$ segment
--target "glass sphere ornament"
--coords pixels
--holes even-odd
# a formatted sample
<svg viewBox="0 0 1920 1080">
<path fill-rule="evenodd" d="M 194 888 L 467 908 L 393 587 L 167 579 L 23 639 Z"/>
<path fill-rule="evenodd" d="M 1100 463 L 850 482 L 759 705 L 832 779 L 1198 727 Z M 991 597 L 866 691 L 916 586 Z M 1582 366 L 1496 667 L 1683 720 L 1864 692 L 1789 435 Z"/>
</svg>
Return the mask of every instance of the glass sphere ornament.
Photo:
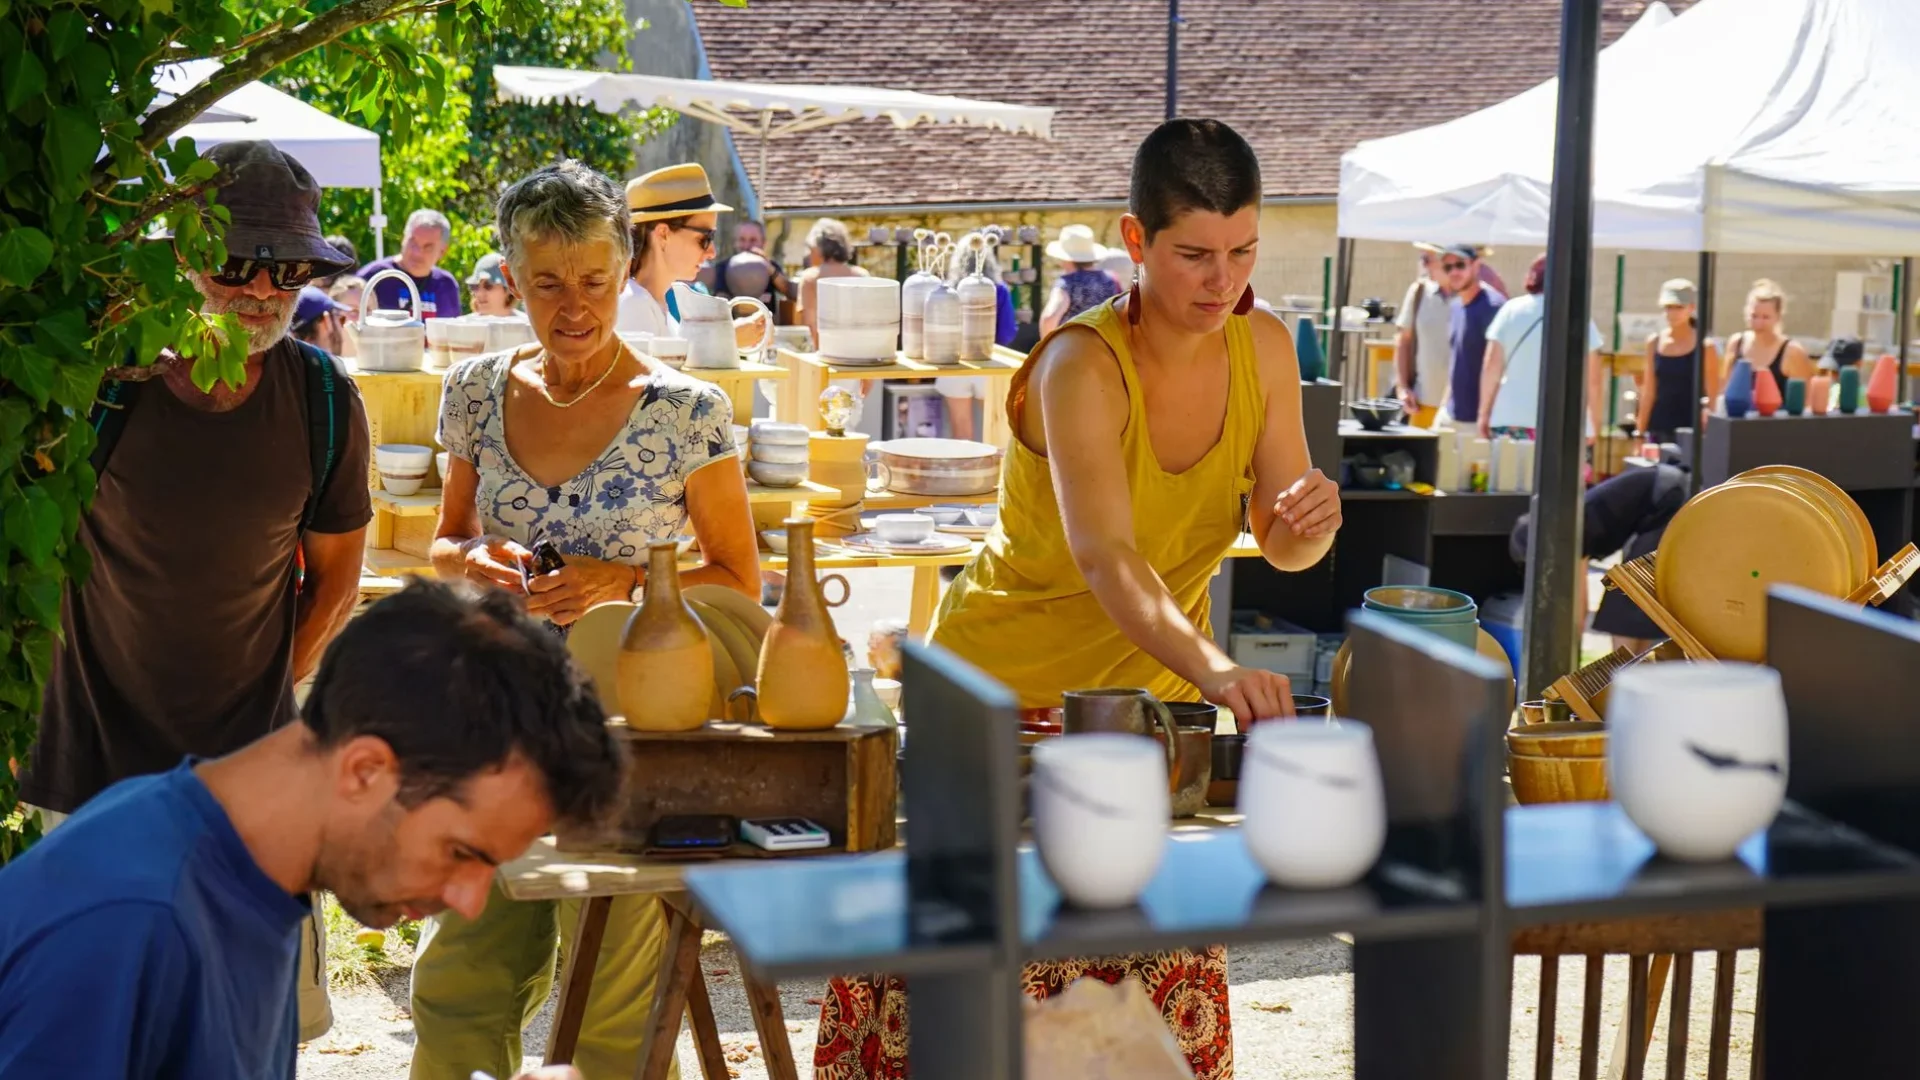
<svg viewBox="0 0 1920 1080">
<path fill-rule="evenodd" d="M 831 435 L 838 436 L 844 435 L 847 429 L 857 424 L 861 413 L 861 403 L 857 395 L 845 387 L 829 386 L 820 396 L 818 404 L 819 410 L 826 429 Z"/>
</svg>

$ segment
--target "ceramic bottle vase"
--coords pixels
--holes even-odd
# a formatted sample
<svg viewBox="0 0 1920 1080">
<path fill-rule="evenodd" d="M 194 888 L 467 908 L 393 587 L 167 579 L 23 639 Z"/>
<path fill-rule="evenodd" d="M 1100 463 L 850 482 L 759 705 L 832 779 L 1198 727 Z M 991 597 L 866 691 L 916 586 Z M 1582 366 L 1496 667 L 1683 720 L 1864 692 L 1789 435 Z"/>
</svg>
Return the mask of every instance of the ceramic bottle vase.
<svg viewBox="0 0 1920 1080">
<path fill-rule="evenodd" d="M 1791 378 L 1786 381 L 1784 409 L 1789 416 L 1798 417 L 1805 411 L 1807 391 L 1807 380 L 1796 378 Z"/>
<path fill-rule="evenodd" d="M 1865 396 L 1872 413 L 1886 413 L 1892 408 L 1897 391 L 1898 363 L 1895 357 L 1889 354 L 1880 357 L 1876 362 L 1866 388 Z"/>
<path fill-rule="evenodd" d="M 1298 320 L 1295 338 L 1297 358 L 1302 380 L 1307 381 L 1317 380 L 1325 374 L 1326 367 L 1322 354 L 1318 332 L 1313 319 L 1308 316 L 1303 316 Z"/>
<path fill-rule="evenodd" d="M 857 668 L 850 671 L 852 683 L 851 696 L 845 718 L 846 723 L 859 725 L 882 726 L 898 726 L 898 720 L 893 712 L 879 696 L 874 684 L 875 672 L 874 668 Z"/>
<path fill-rule="evenodd" d="M 1726 415 L 1731 418 L 1744 418 L 1754 404 L 1754 371 L 1750 362 L 1743 358 L 1735 361 L 1730 369 L 1723 391 L 1723 404 Z"/>
<path fill-rule="evenodd" d="M 1808 381 L 1807 392 L 1807 402 L 1810 412 L 1815 415 L 1826 415 L 1830 409 L 1833 384 L 1832 377 L 1824 373 L 1816 375 Z"/>
<path fill-rule="evenodd" d="M 708 720 L 713 692 L 713 659 L 705 628 L 682 597 L 677 567 L 677 541 L 669 540 L 650 543 L 647 581 L 643 603 L 628 620 L 617 661 L 618 701 L 629 728 L 648 731 L 685 731 L 699 728 Z"/>
<path fill-rule="evenodd" d="M 1839 377 L 1838 409 L 1841 413 L 1850 415 L 1858 411 L 1860 400 L 1860 377 L 1858 365 L 1851 365 L 1841 369 Z"/>
<path fill-rule="evenodd" d="M 838 581 L 844 593 L 838 603 L 845 603 L 847 581 L 838 575 L 815 579 L 812 520 L 792 517 L 784 522 L 788 538 L 787 583 L 762 647 L 757 676 L 759 718 L 774 729 L 809 730 L 836 726 L 847 713 L 850 687 L 849 668 L 822 589 L 826 581 Z"/>
<path fill-rule="evenodd" d="M 1779 384 L 1770 371 L 1762 369 L 1753 373 L 1753 407 L 1762 417 L 1770 417 L 1779 410 L 1783 402 L 1783 394 Z"/>
</svg>

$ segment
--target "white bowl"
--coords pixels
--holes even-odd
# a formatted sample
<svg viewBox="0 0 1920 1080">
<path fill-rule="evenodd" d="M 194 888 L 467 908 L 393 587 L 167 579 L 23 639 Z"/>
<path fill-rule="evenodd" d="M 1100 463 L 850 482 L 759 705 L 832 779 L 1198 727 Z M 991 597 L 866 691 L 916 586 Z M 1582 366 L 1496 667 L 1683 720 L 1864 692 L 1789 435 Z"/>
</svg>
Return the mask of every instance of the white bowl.
<svg viewBox="0 0 1920 1080">
<path fill-rule="evenodd" d="M 883 540 L 893 543 L 916 543 L 931 539 L 935 530 L 935 521 L 930 517 L 917 513 L 892 513 L 878 515 L 875 521 L 874 531 Z"/>
<path fill-rule="evenodd" d="M 805 481 L 808 474 L 808 464 L 803 461 L 797 464 L 779 464 L 752 459 L 747 465 L 748 476 L 755 482 L 767 487 L 794 487 Z"/>
<path fill-rule="evenodd" d="M 788 551 L 788 536 L 785 531 L 776 529 L 768 529 L 761 532 L 760 537 L 770 551 L 779 555 L 786 555 Z"/>
<path fill-rule="evenodd" d="M 689 535 L 675 536 L 676 545 L 676 557 L 682 559 L 686 557 L 696 541 L 696 537 Z"/>
<path fill-rule="evenodd" d="M 396 496 L 405 496 L 412 495 L 418 492 L 424 483 L 424 476 L 419 475 L 407 477 L 397 476 L 382 471 L 380 476 L 383 489 Z"/>
<path fill-rule="evenodd" d="M 861 360 L 876 360 L 891 359 L 896 356 L 899 337 L 897 318 L 893 325 L 858 327 L 831 327 L 822 322 L 819 332 L 819 354 L 830 359 Z"/>
<path fill-rule="evenodd" d="M 922 508 L 919 512 L 934 519 L 937 526 L 963 525 L 967 523 L 967 514 L 972 507 L 964 505 L 936 505 Z"/>
<path fill-rule="evenodd" d="M 1041 861 L 1063 895 L 1073 904 L 1091 908 L 1114 908 L 1134 903 L 1156 874 L 1166 851 L 1170 807 L 1165 752 L 1152 740 L 1139 735 L 1099 733 L 1045 740 L 1033 747 L 1031 787 L 1033 834 Z"/>
<path fill-rule="evenodd" d="M 1386 837 L 1386 811 L 1379 767 L 1369 726 L 1354 721 L 1334 720 L 1323 723 L 1269 720 L 1252 728 L 1243 751 L 1238 798 L 1247 850 L 1275 884 L 1293 889 L 1325 889 L 1349 886 L 1364 875 L 1378 859 Z"/>
<path fill-rule="evenodd" d="M 375 464 L 378 469 L 399 474 L 415 474 L 424 475 L 433 462 L 435 451 L 432 447 L 413 444 L 383 444 L 375 448 Z"/>
<path fill-rule="evenodd" d="M 789 445 L 759 441 L 752 441 L 749 445 L 750 458 L 755 461 L 771 464 L 790 465 L 806 465 L 809 460 L 810 448 L 806 445 Z"/>
<path fill-rule="evenodd" d="M 998 507 L 992 505 L 969 508 L 966 512 L 966 518 L 969 524 L 976 527 L 989 527 L 997 523 L 998 513 Z"/>
<path fill-rule="evenodd" d="M 1717 861 L 1732 857 L 1741 844 L 1774 820 L 1784 797 L 1788 773 L 1787 713 L 1777 671 L 1758 665 L 1728 662 L 1637 665 L 1621 672 L 1610 688 L 1608 704 L 1608 770 L 1611 795 L 1666 857 L 1684 861 Z"/>
<path fill-rule="evenodd" d="M 902 696 L 902 684 L 899 680 L 882 678 L 875 678 L 872 684 L 877 695 L 888 708 L 897 712 L 899 708 Z"/>
<path fill-rule="evenodd" d="M 811 431 L 799 423 L 786 423 L 762 419 L 752 421 L 749 430 L 749 438 L 755 445 L 778 445 L 806 447 L 810 445 Z"/>
</svg>

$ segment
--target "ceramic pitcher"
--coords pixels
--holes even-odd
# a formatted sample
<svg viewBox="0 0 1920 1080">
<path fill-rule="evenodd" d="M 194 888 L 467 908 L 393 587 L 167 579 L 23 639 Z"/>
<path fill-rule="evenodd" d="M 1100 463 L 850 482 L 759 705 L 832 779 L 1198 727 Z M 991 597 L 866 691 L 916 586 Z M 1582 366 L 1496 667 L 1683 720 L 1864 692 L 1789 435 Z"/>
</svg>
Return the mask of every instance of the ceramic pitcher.
<svg viewBox="0 0 1920 1080">
<path fill-rule="evenodd" d="M 1066 692 L 1063 696 L 1062 731 L 1068 735 L 1103 732 L 1149 735 L 1157 729 L 1165 740 L 1170 784 L 1176 782 L 1180 774 L 1180 742 L 1177 723 L 1168 707 L 1143 688 L 1101 688 Z"/>
<path fill-rule="evenodd" d="M 627 623 L 617 663 L 618 698 L 628 726 L 639 731 L 684 731 L 699 728 L 708 720 L 713 690 L 713 659 L 705 628 L 682 597 L 677 567 L 677 540 L 651 542 L 644 600 Z"/>
<path fill-rule="evenodd" d="M 764 304 L 750 297 L 722 298 L 701 293 L 683 284 L 677 283 L 672 287 L 679 316 L 679 335 L 688 341 L 687 368 L 716 369 L 739 369 L 742 352 L 757 358 L 773 338 L 773 319 Z M 733 319 L 734 308 L 744 304 L 762 317 L 760 339 L 752 345 L 744 348 L 737 344 Z"/>
<path fill-rule="evenodd" d="M 788 538 L 787 583 L 762 647 L 757 678 L 759 719 L 775 729 L 807 730 L 827 728 L 838 724 L 847 713 L 850 685 L 849 666 L 828 608 L 844 603 L 848 595 L 846 578 L 836 575 L 815 579 L 812 519 L 791 517 L 784 522 Z M 838 582 L 843 596 L 830 605 L 823 594 L 825 582 Z"/>
</svg>

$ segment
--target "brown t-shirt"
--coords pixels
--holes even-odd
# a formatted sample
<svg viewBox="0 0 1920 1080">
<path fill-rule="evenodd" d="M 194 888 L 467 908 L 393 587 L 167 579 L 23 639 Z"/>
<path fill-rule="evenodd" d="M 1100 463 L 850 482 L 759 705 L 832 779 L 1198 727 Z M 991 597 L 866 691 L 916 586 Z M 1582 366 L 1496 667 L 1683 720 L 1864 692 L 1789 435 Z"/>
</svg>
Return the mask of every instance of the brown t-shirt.
<svg viewBox="0 0 1920 1080">
<path fill-rule="evenodd" d="M 260 385 L 242 405 L 225 413 L 203 412 L 181 401 L 158 378 L 144 384 L 106 466 L 93 507 L 80 521 L 79 538 L 93 560 L 85 585 L 68 584 L 63 609 L 64 644 L 56 654 L 43 703 L 39 736 L 20 784 L 25 802 L 67 813 L 119 779 L 171 769 L 186 755 L 222 756 L 295 718 L 290 669 L 296 609 L 294 574 L 300 515 L 314 480 L 310 462 L 304 361 L 290 343 L 282 342 L 263 360 Z M 355 385 L 341 372 L 350 424 L 343 459 L 335 462 L 309 528 L 316 533 L 351 533 L 372 518 L 367 476 L 370 442 L 365 412 Z"/>
</svg>

